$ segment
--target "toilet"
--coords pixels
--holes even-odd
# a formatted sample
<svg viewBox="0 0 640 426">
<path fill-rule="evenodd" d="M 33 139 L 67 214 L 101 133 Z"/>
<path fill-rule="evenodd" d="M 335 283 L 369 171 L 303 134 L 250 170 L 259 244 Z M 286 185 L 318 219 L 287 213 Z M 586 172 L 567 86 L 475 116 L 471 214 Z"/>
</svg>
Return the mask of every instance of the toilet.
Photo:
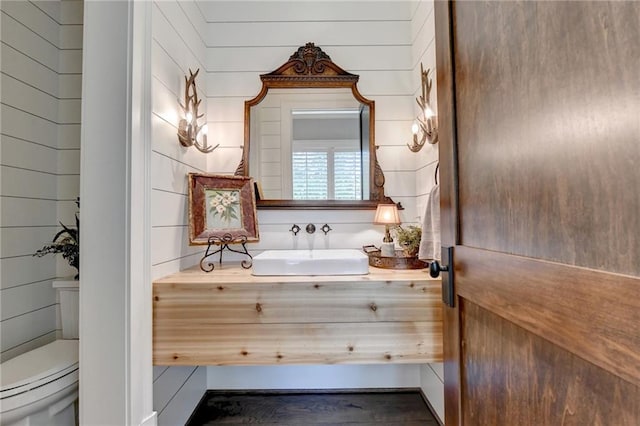
<svg viewBox="0 0 640 426">
<path fill-rule="evenodd" d="M 78 281 L 54 281 L 53 286 L 57 289 L 59 296 L 63 338 L 15 357 L 1 364 L 0 415 L 0 426 L 76 426 L 77 421 L 78 379 L 79 374 L 78 337 L 79 289 Z"/>
</svg>

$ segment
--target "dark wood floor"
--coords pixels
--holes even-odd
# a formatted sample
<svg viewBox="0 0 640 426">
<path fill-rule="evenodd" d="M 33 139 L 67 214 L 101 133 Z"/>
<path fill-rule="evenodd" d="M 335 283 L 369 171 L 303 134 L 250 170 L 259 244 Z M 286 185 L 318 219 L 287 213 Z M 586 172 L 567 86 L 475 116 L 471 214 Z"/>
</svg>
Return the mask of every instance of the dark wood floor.
<svg viewBox="0 0 640 426">
<path fill-rule="evenodd" d="M 290 391 L 286 392 L 231 392 L 208 391 L 192 415 L 186 426 L 193 426 L 227 424 L 250 424 L 292 426 L 315 425 L 338 425 L 439 426 L 422 397 L 419 391 L 404 390 L 381 392 L 359 392 L 319 393 Z"/>
</svg>

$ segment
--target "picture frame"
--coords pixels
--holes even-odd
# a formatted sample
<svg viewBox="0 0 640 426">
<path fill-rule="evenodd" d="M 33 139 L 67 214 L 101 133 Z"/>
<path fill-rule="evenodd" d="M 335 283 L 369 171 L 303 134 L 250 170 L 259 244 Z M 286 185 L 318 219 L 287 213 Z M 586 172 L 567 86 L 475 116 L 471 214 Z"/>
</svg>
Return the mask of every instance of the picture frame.
<svg viewBox="0 0 640 426">
<path fill-rule="evenodd" d="M 254 183 L 251 177 L 243 176 L 221 175 L 198 173 L 188 173 L 189 195 L 189 245 L 227 244 L 251 242 L 259 242 L 259 235 L 256 207 Z"/>
</svg>

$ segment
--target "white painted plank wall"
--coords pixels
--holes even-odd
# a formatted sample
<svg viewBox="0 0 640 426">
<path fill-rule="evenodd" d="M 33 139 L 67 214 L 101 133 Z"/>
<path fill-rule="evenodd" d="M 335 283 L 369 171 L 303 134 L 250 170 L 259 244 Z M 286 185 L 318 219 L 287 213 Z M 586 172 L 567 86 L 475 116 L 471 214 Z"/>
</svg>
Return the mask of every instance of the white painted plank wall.
<svg viewBox="0 0 640 426">
<path fill-rule="evenodd" d="M 421 85 L 420 64 L 430 69 L 433 82 L 433 87 L 430 98 L 433 108 L 437 113 L 437 93 L 435 69 L 435 29 L 432 0 L 421 0 L 417 5 L 411 23 L 412 37 L 413 77 L 414 85 L 414 98 L 421 94 Z M 438 158 L 438 145 L 431 145 L 427 143 L 416 155 L 416 171 L 415 175 L 416 183 L 416 198 L 417 214 L 421 219 L 425 211 L 428 196 L 435 183 L 435 170 Z M 414 100 L 414 117 L 419 113 L 419 107 Z"/>
<path fill-rule="evenodd" d="M 179 145 L 177 137 L 177 124 L 182 112 L 177 101 L 183 102 L 184 76 L 197 69 L 201 70 L 196 80 L 199 94 L 202 99 L 201 111 L 205 113 L 207 102 L 207 81 L 204 67 L 205 45 L 201 36 L 204 19 L 193 1 L 155 1 L 152 8 L 152 105 L 151 202 L 151 271 L 153 279 L 172 273 L 193 265 L 199 261 L 201 247 L 189 247 L 188 242 L 187 190 L 186 173 L 206 171 L 206 156 L 193 148 L 188 149 Z M 195 367 L 156 367 L 154 369 L 153 396 L 153 408 L 158 414 L 157 425 L 169 425 L 184 424 L 206 390 L 206 369 Z"/>
<path fill-rule="evenodd" d="M 411 134 L 410 128 L 414 109 L 412 105 L 414 92 L 412 49 L 410 18 L 413 6 L 410 2 L 394 1 L 370 1 L 340 2 L 340 8 L 332 1 L 278 2 L 219 1 L 197 3 L 207 21 L 206 43 L 207 47 L 208 107 L 207 114 L 211 138 L 222 147 L 209 156 L 208 170 L 217 173 L 233 173 L 240 159 L 243 140 L 244 101 L 253 98 L 260 90 L 259 74 L 270 72 L 285 62 L 299 46 L 311 41 L 322 48 L 335 62 L 346 70 L 360 75 L 358 86 L 361 93 L 376 102 L 376 141 L 380 163 L 386 178 L 386 193 L 406 208 L 400 215 L 405 223 L 416 221 L 415 157 L 405 145 Z M 383 227 L 372 225 L 373 211 L 304 211 L 258 211 L 261 237 L 260 243 L 250 245 L 252 253 L 267 249 L 303 248 L 309 247 L 356 248 L 382 240 Z M 295 239 L 288 231 L 293 223 L 322 225 L 327 222 L 334 230 L 327 236 L 317 234 L 310 237 L 300 234 Z"/>
<path fill-rule="evenodd" d="M 2 40 L 1 46 L 2 124 L 1 135 L 2 147 L 0 161 L 2 169 L 1 218 L 2 245 L 0 256 L 1 279 L 0 288 L 1 361 L 6 360 L 54 340 L 59 332 L 59 306 L 50 283 L 54 278 L 76 273 L 63 260 L 51 255 L 38 259 L 30 255 L 48 242 L 59 229 L 58 221 L 74 226 L 75 199 L 78 195 L 79 181 L 79 140 L 81 68 L 82 26 L 82 1 L 4 1 L 0 4 Z"/>
<path fill-rule="evenodd" d="M 299 45 L 312 40 L 328 52 L 336 63 L 361 76 L 359 87 L 363 95 L 376 100 L 376 133 L 382 166 L 387 178 L 387 194 L 406 205 L 402 215 L 405 223 L 418 220 L 417 198 L 428 190 L 416 176 L 419 167 L 428 168 L 405 145 L 411 136 L 410 127 L 415 114 L 414 101 L 419 85 L 419 61 L 414 51 L 422 39 L 414 29 L 416 17 L 428 17 L 428 13 L 420 14 L 420 4 L 392 2 L 345 2 L 337 9 L 328 2 L 218 2 L 155 2 L 153 14 L 153 70 L 152 237 L 152 273 L 155 278 L 189 266 L 198 261 L 204 249 L 187 246 L 186 172 L 193 171 L 232 173 L 239 162 L 243 137 L 243 102 L 255 96 L 260 89 L 259 74 L 271 71 L 284 62 Z M 359 247 L 382 239 L 382 230 L 372 226 L 373 211 L 259 211 L 261 242 L 251 246 L 252 252 L 275 248 L 310 248 Z M 175 137 L 177 118 L 176 100 L 183 91 L 182 77 L 189 67 L 203 69 L 207 78 L 198 81 L 199 89 L 207 95 L 207 118 L 212 143 L 221 143 L 221 148 L 206 156 L 193 151 L 186 152 L 178 145 Z M 159 424 L 175 411 L 166 402 L 173 392 L 161 383 L 168 382 L 186 386 L 185 377 L 194 370 L 184 371 L 155 367 L 154 408 L 160 412 Z M 311 223 L 329 223 L 334 230 L 327 236 L 321 234 L 292 236 L 288 231 L 292 223 Z M 209 375 L 209 387 L 221 385 L 212 369 Z M 243 371 L 234 371 L 235 380 L 247 379 Z M 416 372 L 408 365 L 407 370 L 397 372 L 402 376 Z M 365 383 L 354 379 L 347 384 L 356 387 Z M 350 373 L 356 378 L 360 372 L 356 366 Z M 166 380 L 174 375 L 181 376 L 179 380 Z M 205 56 L 197 55 L 202 47 Z"/>
<path fill-rule="evenodd" d="M 412 16 L 411 26 L 412 38 L 412 57 L 414 61 L 414 65 L 415 98 L 421 94 L 421 86 L 420 63 L 425 69 L 430 68 L 433 81 L 433 87 L 430 100 L 434 109 L 437 113 L 437 94 L 435 70 L 435 38 L 434 9 L 433 0 L 422 0 L 417 3 L 416 8 Z M 421 219 L 424 215 L 429 194 L 435 184 L 435 170 L 438 159 L 438 145 L 432 145 L 426 144 L 416 156 L 416 198 L 417 214 Z M 440 420 L 444 421 L 444 388 L 443 363 L 434 363 L 420 366 L 420 384 L 423 391 Z M 419 113 L 417 104 L 415 103 L 415 114 Z"/>
</svg>

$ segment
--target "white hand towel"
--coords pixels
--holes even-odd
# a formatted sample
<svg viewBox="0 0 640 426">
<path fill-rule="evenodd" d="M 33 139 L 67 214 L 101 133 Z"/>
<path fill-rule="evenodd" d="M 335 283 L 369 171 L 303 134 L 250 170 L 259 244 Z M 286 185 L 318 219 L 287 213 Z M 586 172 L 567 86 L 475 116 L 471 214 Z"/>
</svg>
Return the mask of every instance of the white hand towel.
<svg viewBox="0 0 640 426">
<path fill-rule="evenodd" d="M 422 232 L 419 250 L 418 258 L 425 261 L 440 260 L 441 254 L 440 212 L 440 201 L 439 186 L 437 183 L 431 191 L 427 200 L 425 212 L 422 223 Z"/>
</svg>

